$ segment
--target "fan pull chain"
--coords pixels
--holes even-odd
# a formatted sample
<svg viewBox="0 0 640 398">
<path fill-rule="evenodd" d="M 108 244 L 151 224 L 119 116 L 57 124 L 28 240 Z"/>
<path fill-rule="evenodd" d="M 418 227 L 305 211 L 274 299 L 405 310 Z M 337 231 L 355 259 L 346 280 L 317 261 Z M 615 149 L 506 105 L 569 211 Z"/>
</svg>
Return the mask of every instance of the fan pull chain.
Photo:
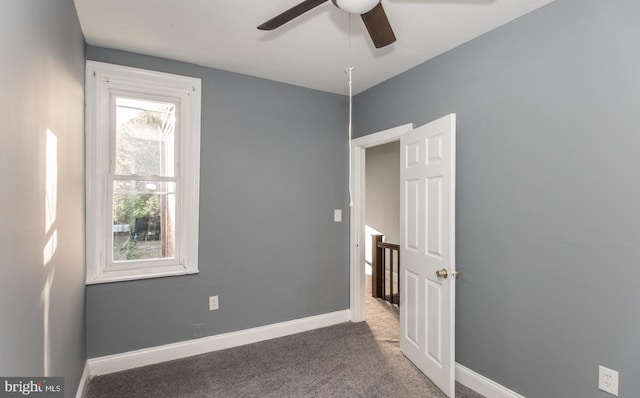
<svg viewBox="0 0 640 398">
<path fill-rule="evenodd" d="M 348 180 L 349 202 L 349 207 L 354 207 L 352 191 L 352 95 L 352 73 L 354 66 L 350 66 L 345 69 L 345 73 L 348 73 L 349 101 L 349 108 L 348 139 Z M 351 27 L 351 14 L 347 14 L 348 16 L 348 64 L 352 65 L 351 62 L 351 40 L 352 36 Z"/>
<path fill-rule="evenodd" d="M 348 136 L 348 148 L 349 152 L 348 156 L 349 176 L 348 181 L 350 205 L 348 206 L 352 207 L 354 206 L 351 189 L 352 185 L 352 71 L 355 67 L 351 66 L 344 71 L 348 73 L 349 97 L 349 113 Z"/>
</svg>

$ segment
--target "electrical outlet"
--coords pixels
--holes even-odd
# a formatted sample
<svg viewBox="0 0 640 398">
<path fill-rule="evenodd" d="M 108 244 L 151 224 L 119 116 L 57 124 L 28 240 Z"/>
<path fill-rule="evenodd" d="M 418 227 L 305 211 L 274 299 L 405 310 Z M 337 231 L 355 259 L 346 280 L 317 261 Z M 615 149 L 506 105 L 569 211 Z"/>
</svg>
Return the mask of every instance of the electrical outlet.
<svg viewBox="0 0 640 398">
<path fill-rule="evenodd" d="M 218 296 L 212 296 L 210 297 L 209 298 L 209 310 L 211 311 L 219 309 L 219 303 Z"/>
<path fill-rule="evenodd" d="M 203 337 L 204 329 L 204 324 L 202 323 L 196 323 L 192 325 L 192 338 L 199 338 Z"/>
<path fill-rule="evenodd" d="M 615 396 L 618 396 L 618 388 L 619 376 L 618 372 L 599 365 L 598 388 Z"/>
</svg>

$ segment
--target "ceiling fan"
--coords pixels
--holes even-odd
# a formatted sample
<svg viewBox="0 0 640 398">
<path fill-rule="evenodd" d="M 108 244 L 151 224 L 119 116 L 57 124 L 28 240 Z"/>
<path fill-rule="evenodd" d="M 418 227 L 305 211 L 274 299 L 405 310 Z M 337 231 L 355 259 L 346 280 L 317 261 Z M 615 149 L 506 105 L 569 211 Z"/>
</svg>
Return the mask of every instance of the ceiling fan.
<svg viewBox="0 0 640 398">
<path fill-rule="evenodd" d="M 388 45 L 396 41 L 395 36 L 383 7 L 379 0 L 330 0 L 336 7 L 351 14 L 360 14 L 363 21 L 376 48 L 380 48 Z M 305 0 L 259 26 L 258 29 L 263 30 L 273 30 L 318 6 L 329 0 Z"/>
</svg>

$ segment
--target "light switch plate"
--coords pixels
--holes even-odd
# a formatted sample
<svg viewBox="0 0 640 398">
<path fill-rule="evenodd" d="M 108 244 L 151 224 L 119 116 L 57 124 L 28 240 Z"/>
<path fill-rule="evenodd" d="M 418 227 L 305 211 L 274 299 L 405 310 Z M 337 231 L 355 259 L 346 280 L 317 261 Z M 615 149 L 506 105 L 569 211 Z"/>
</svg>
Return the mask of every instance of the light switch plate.
<svg viewBox="0 0 640 398">
<path fill-rule="evenodd" d="M 340 209 L 335 209 L 334 212 L 334 222 L 342 222 L 342 210 Z"/>
<path fill-rule="evenodd" d="M 218 296 L 210 296 L 209 299 L 209 310 L 211 311 L 219 309 L 219 303 Z"/>
</svg>

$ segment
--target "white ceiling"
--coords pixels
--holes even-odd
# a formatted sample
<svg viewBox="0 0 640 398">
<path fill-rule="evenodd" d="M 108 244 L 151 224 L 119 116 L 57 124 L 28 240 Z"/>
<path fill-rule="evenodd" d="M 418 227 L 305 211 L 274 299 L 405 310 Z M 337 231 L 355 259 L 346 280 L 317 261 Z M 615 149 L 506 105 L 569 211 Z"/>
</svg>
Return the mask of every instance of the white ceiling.
<svg viewBox="0 0 640 398">
<path fill-rule="evenodd" d="M 298 18 L 271 32 L 258 31 L 257 26 L 296 4 L 302 0 L 74 0 L 87 44 L 188 62 L 339 94 L 348 94 L 348 80 L 344 69 L 353 65 L 353 90 L 356 94 L 514 19 L 549 3 L 554 0 L 381 0 L 397 38 L 396 43 L 381 49 L 375 49 L 359 16 L 347 14 L 328 1 Z"/>
</svg>

